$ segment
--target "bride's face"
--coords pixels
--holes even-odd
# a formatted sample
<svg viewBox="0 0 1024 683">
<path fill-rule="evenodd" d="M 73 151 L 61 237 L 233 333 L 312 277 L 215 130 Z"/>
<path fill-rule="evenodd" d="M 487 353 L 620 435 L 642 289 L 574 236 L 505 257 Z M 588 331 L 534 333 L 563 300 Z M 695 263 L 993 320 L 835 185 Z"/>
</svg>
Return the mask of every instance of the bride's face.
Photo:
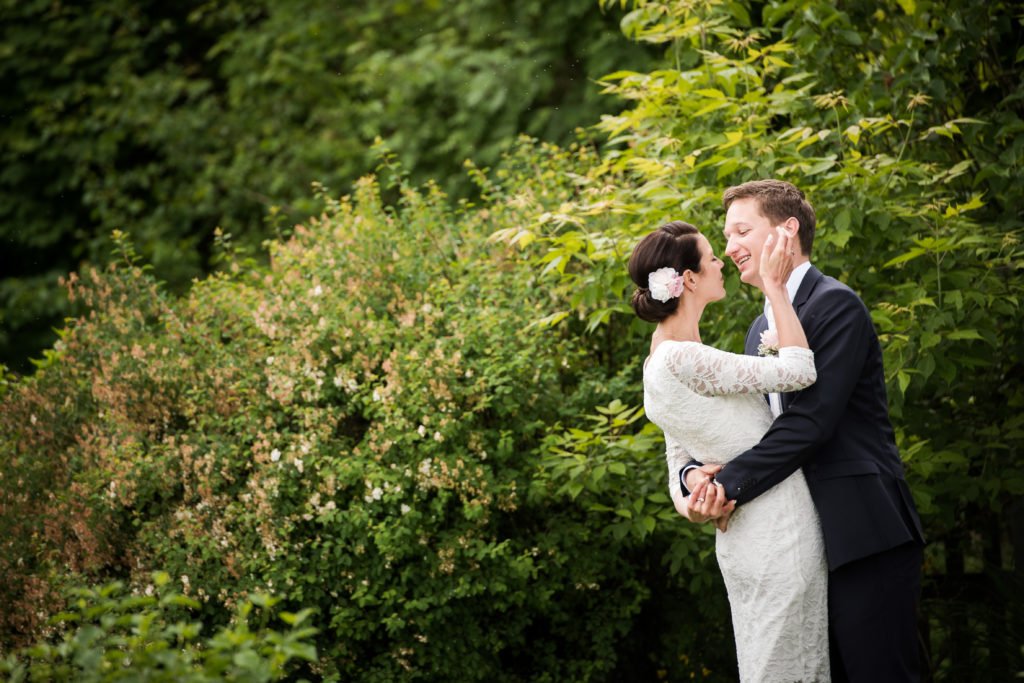
<svg viewBox="0 0 1024 683">
<path fill-rule="evenodd" d="M 701 261 L 701 271 L 694 276 L 696 282 L 695 291 L 708 301 L 718 301 L 726 296 L 723 272 L 724 262 L 716 256 L 710 243 L 705 236 L 700 235 Z"/>
</svg>

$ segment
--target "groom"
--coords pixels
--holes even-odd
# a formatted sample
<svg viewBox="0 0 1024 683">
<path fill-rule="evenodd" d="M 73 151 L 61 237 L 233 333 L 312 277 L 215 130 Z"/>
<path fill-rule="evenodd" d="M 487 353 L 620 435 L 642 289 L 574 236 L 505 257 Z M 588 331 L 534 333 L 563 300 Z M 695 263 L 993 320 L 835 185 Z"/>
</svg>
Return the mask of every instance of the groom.
<svg viewBox="0 0 1024 683">
<path fill-rule="evenodd" d="M 809 261 L 817 218 L 799 188 L 779 180 L 758 180 L 727 189 L 724 194 L 726 254 L 738 266 L 743 283 L 763 289 L 758 270 L 765 239 L 779 224 L 795 238 L 796 266 L 786 285 L 815 356 L 817 383 L 802 391 L 769 397 L 776 420 L 760 442 L 731 461 L 713 477 L 724 489 L 726 499 L 745 504 L 802 467 L 821 522 L 829 570 L 829 617 L 833 681 L 918 681 L 920 674 L 916 615 L 924 539 L 921 524 L 904 476 L 888 412 L 881 348 L 866 306 L 851 289 L 814 268 Z M 746 354 L 756 354 L 762 332 L 774 326 L 769 309 L 751 325 L 746 338 Z M 679 472 L 687 492 L 710 474 L 694 460 Z"/>
</svg>

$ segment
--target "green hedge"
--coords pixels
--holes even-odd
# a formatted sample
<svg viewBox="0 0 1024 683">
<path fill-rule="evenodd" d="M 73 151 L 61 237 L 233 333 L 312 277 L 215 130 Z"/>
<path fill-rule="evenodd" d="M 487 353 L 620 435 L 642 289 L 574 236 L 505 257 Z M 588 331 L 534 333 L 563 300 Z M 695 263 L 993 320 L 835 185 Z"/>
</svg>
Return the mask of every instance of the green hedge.
<svg viewBox="0 0 1024 683">
<path fill-rule="evenodd" d="M 605 527 L 615 516 L 586 508 L 548 472 L 559 420 L 575 423 L 580 412 L 639 391 L 634 364 L 614 380 L 589 352 L 589 339 L 533 324 L 552 306 L 552 292 L 515 253 L 491 236 L 496 226 L 521 224 L 568 197 L 567 173 L 590 155 L 584 147 L 563 151 L 528 144 L 500 175 L 510 193 L 489 186 L 486 204 L 452 209 L 438 189 L 412 190 L 388 171 L 401 198 L 397 209 L 383 206 L 377 181 L 366 177 L 351 198 L 329 199 L 327 213 L 296 228 L 290 240 L 269 244 L 271 268 L 259 267 L 225 243 L 225 272 L 196 283 L 183 300 L 168 296 L 137 259 L 123 234 L 118 265 L 69 279 L 68 288 L 92 313 L 71 323 L 37 375 L 12 385 L 4 397 L 0 440 L 13 456 L 2 465 L 3 480 L 20 482 L 0 492 L 5 603 L 16 607 L 2 616 L 6 643 L 39 632 L 39 615 L 59 608 L 55 587 L 83 576 L 118 576 L 141 587 L 153 569 L 167 571 L 198 604 L 197 619 L 219 627 L 238 603 L 256 592 L 274 595 L 292 610 L 313 609 L 320 672 L 347 680 L 604 680 L 621 672 L 663 669 L 689 651 L 689 670 L 732 668 L 724 594 L 708 555 L 710 536 L 666 514 L 657 437 L 649 434 L 607 469 L 604 485 L 625 501 L 639 491 L 667 522 L 656 536 L 642 518 L 630 534 Z M 715 627 L 699 634 L 673 616 L 685 595 L 691 614 L 713 614 Z M 696 581 L 670 572 L 671 559 L 688 551 Z M 700 643 L 715 643 L 720 654 L 691 652 Z M 713 584 L 706 601 L 695 598 Z"/>
<path fill-rule="evenodd" d="M 202 638 L 203 624 L 190 619 L 190 611 L 198 608 L 200 603 L 174 590 L 166 573 L 156 572 L 142 592 L 131 594 L 118 581 L 98 588 L 80 588 L 69 591 L 67 609 L 51 619 L 57 633 L 52 643 L 42 642 L 0 661 L 0 674 L 6 674 L 10 682 L 35 681 L 78 683 L 106 683 L 116 681 L 156 681 L 197 683 L 219 681 L 258 682 L 294 678 L 304 662 L 316 662 L 316 650 L 309 641 L 316 629 L 302 625 L 309 617 L 308 610 L 297 614 L 273 609 L 278 600 L 258 593 L 240 603 L 230 625 L 222 628 L 210 637 Z M 287 625 L 282 632 L 268 627 L 272 615 Z"/>
</svg>

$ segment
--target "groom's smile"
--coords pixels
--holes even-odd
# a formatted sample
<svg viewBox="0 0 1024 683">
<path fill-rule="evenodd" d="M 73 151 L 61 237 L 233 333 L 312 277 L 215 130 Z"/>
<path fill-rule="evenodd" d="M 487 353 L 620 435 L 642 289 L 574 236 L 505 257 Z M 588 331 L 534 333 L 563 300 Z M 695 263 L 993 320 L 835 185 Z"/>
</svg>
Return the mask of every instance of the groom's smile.
<svg viewBox="0 0 1024 683">
<path fill-rule="evenodd" d="M 761 284 L 758 263 L 766 238 L 771 232 L 771 221 L 762 214 L 757 199 L 751 197 L 734 200 L 727 210 L 725 225 L 723 233 L 727 241 L 725 255 L 732 260 L 740 272 L 740 279 L 745 283 L 760 288 Z"/>
</svg>

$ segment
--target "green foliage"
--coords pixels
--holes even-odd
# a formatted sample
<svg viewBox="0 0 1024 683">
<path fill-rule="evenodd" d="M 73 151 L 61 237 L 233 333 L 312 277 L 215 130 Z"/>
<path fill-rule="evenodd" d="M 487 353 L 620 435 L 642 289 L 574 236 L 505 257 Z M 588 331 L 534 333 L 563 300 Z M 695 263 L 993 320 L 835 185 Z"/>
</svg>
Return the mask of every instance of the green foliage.
<svg viewBox="0 0 1024 683">
<path fill-rule="evenodd" d="M 577 502 L 605 520 L 600 525 L 602 533 L 614 541 L 646 542 L 658 528 L 670 545 L 665 558 L 671 574 L 690 576 L 688 587 L 695 599 L 705 591 L 722 589 L 721 581 L 708 561 L 713 552 L 714 529 L 710 526 L 682 525 L 666 490 L 664 469 L 652 466 L 651 454 L 662 452 L 664 448 L 660 430 L 651 423 L 637 423 L 645 416 L 641 407 L 629 407 L 617 398 L 606 406 L 596 406 L 594 414 L 584 416 L 590 427 L 572 426 L 562 431 L 560 425 L 553 425 L 544 444 L 547 452 L 533 485 L 550 495 L 549 486 L 556 485 L 555 498 L 564 497 Z"/>
<path fill-rule="evenodd" d="M 645 64 L 645 54 L 614 29 L 615 17 L 589 0 L 563 1 L 555 12 L 542 0 L 508 3 L 493 0 L 344 2 L 168 3 L 95 0 L 84 3 L 0 1 L 0 114 L 5 122 L 0 139 L 0 360 L 22 373 L 31 368 L 26 360 L 54 342 L 52 329 L 73 311 L 57 286 L 57 279 L 89 262 L 101 267 L 106 262 L 112 230 L 128 230 L 159 278 L 181 293 L 194 277 L 209 271 L 216 228 L 251 248 L 323 208 L 308 192 L 312 181 L 345 190 L 376 163 L 368 148 L 378 136 L 395 150 L 418 183 L 432 177 L 458 196 L 470 191 L 460 167 L 467 158 L 489 167 L 521 131 L 567 143 L 575 126 L 587 124 L 614 102 L 598 98 L 591 79 L 621 63 Z"/>
<path fill-rule="evenodd" d="M 622 22 L 628 36 L 665 47 L 665 68 L 650 72 L 617 71 L 602 79 L 606 91 L 632 102 L 632 108 L 597 125 L 610 139 L 600 164 L 576 175 L 577 196 L 523 229 L 499 235 L 519 245 L 566 304 L 547 318 L 550 324 L 592 333 L 614 369 L 634 362 L 637 324 L 626 304 L 631 289 L 622 264 L 637 238 L 668 220 L 683 219 L 701 226 L 722 252 L 720 193 L 727 186 L 762 177 L 783 177 L 805 190 L 820 216 L 813 259 L 817 267 L 854 287 L 870 307 L 884 347 L 890 400 L 909 477 L 930 538 L 926 580 L 935 676 L 957 678 L 983 661 L 993 677 L 1008 674 L 1022 624 L 1005 611 L 1021 579 L 1009 563 L 1023 477 L 1020 373 L 1024 252 L 1019 211 L 1021 151 L 1019 20 L 1008 3 L 912 2 L 895 4 L 804 2 L 636 2 Z M 715 345 L 737 351 L 759 304 L 732 272 L 727 274 L 728 302 L 705 312 L 704 337 Z M 563 463 L 552 468 L 584 505 L 605 505 L 572 449 L 560 448 Z M 619 447 L 616 434 L 581 434 L 574 425 L 560 440 L 597 452 Z M 615 509 L 642 509 L 645 493 L 634 489 Z M 976 609 L 959 597 L 964 585 L 982 609 Z"/>
<path fill-rule="evenodd" d="M 138 214 L 122 213 L 118 227 L 133 228 L 111 241 L 117 263 L 68 277 L 64 285 L 86 313 L 69 321 L 33 376 L 0 383 L 0 594 L 0 632 L 5 649 L 36 639 L 44 616 L 62 610 L 58 587 L 85 577 L 117 577 L 142 590 L 156 568 L 176 576 L 204 628 L 221 629 L 250 594 L 268 593 L 290 610 L 315 609 L 318 675 L 349 680 L 733 680 L 731 629 L 710 533 L 672 514 L 658 433 L 641 418 L 640 364 L 650 327 L 634 319 L 624 264 L 638 236 L 673 218 L 698 224 L 721 251 L 721 190 L 753 177 L 780 176 L 805 189 L 819 213 L 814 263 L 862 293 L 881 335 L 899 444 L 929 538 L 923 611 L 933 679 L 1003 678 L 1020 669 L 1020 615 L 1010 609 L 1019 588 L 1022 403 L 1021 93 L 1018 20 L 1009 2 L 672 2 L 604 0 L 601 9 L 623 11 L 622 30 L 638 43 L 664 50 L 659 69 L 609 72 L 601 86 L 628 110 L 600 119 L 603 150 L 586 138 L 563 148 L 524 140 L 491 171 L 467 164 L 480 199 L 455 201 L 419 175 L 498 139 L 533 105 L 507 90 L 503 106 L 477 119 L 507 81 L 522 84 L 530 69 L 488 72 L 520 52 L 474 27 L 490 4 L 383 3 L 346 22 L 294 8 L 193 7 L 188 19 L 208 28 L 207 45 L 179 68 L 208 69 L 208 91 L 225 127 L 215 134 L 244 131 L 244 144 L 184 162 L 182 176 L 223 178 L 222 195 L 186 194 L 185 203 L 213 207 L 201 231 L 219 269 L 178 299 L 153 274 L 164 275 Z M 350 196 L 281 200 L 292 179 L 317 165 L 267 126 L 305 135 L 358 120 L 356 110 L 372 114 L 345 143 L 381 160 L 380 175 L 357 181 Z M 728 301 L 705 312 L 704 341 L 736 352 L 760 302 L 727 270 Z M 272 200 L 271 220 L 323 206 L 323 213 L 268 242 L 269 267 L 250 255 L 258 207 L 234 194 L 243 177 Z M 544 43 L 542 3 L 523 3 L 499 35 Z M 183 108 L 187 143 L 202 146 L 211 128 Z M 496 52 L 475 62 L 460 46 L 463 33 Z M 434 122 L 451 119 L 471 127 L 440 142 Z M 94 59 L 133 62 L 134 47 L 96 52 Z M 325 135 L 319 158 L 341 164 L 335 136 Z M 228 222 L 219 208 L 246 205 L 251 221 Z M 50 175 L 62 187 L 63 161 L 56 143 Z M 74 10 L 29 4 L 25 12 L 59 11 L 70 22 Z M 395 86 L 406 71 L 432 87 Z M 376 136 L 400 143 L 370 151 L 363 144 Z M 327 111 L 311 100 L 320 91 L 332 93 Z M 453 72 L 435 67 L 425 54 L 438 54 Z"/>
<path fill-rule="evenodd" d="M 215 629 L 248 594 L 267 592 L 291 609 L 315 609 L 320 673 L 346 680 L 603 680 L 675 666 L 682 648 L 720 653 L 693 658 L 692 666 L 731 670 L 722 586 L 692 613 L 713 616 L 716 626 L 700 634 L 673 620 L 672 602 L 714 582 L 707 536 L 685 536 L 705 554 L 688 560 L 696 579 L 671 574 L 672 553 L 685 553 L 666 524 L 659 535 L 604 533 L 605 518 L 561 492 L 557 481 L 539 476 L 550 448 L 549 427 L 609 401 L 609 388 L 596 390 L 607 370 L 590 353 L 588 338 L 535 326 L 551 304 L 551 292 L 509 248 L 490 237 L 496 226 L 520 225 L 567 199 L 566 187 L 554 180 L 596 160 L 587 145 L 563 150 L 526 141 L 494 176 L 472 171 L 487 199 L 477 207 L 465 201 L 454 208 L 436 185 L 414 190 L 391 155 L 384 151 L 386 187 L 364 177 L 351 197 L 320 196 L 326 212 L 295 229 L 290 239 L 268 243 L 270 267 L 225 253 L 223 272 L 196 283 L 184 299 L 170 296 L 139 261 L 126 235 L 116 235 L 118 263 L 68 280 L 69 291 L 90 313 L 71 322 L 37 374 L 11 384 L 0 412 L 0 444 L 13 455 L 0 465 L 0 506 L 0 571 L 5 574 L 3 632 L 7 643 L 31 638 L 40 628 L 33 615 L 59 610 L 53 587 L 76 576 L 121 576 L 138 588 L 156 568 L 178 577 L 202 624 Z M 638 530 L 661 500 L 657 449 L 650 431 L 627 447 L 626 427 L 613 403 L 605 435 L 622 434 L 623 448 L 600 458 L 618 471 L 611 457 L 628 451 L 636 480 L 613 476 L 651 496 Z M 383 205 L 384 191 L 400 197 L 396 206 Z M 564 444 L 578 452 L 589 444 Z"/>
<path fill-rule="evenodd" d="M 127 594 L 122 583 L 113 583 L 97 588 L 79 588 L 69 591 L 67 610 L 54 616 L 50 623 L 61 635 L 27 648 L 0 661 L 0 671 L 10 682 L 31 681 L 101 682 L 114 681 L 167 681 L 171 682 L 242 681 L 250 682 L 282 680 L 296 671 L 294 660 L 316 661 L 316 650 L 309 640 L 317 631 L 305 625 L 310 612 L 276 614 L 288 626 L 284 633 L 267 627 L 277 599 L 256 594 L 241 602 L 231 623 L 209 638 L 201 639 L 202 623 L 190 620 L 189 610 L 197 609 L 200 604 L 172 589 L 167 573 L 157 572 L 141 594 Z M 250 627 L 253 620 L 259 621 L 255 631 Z"/>
</svg>

